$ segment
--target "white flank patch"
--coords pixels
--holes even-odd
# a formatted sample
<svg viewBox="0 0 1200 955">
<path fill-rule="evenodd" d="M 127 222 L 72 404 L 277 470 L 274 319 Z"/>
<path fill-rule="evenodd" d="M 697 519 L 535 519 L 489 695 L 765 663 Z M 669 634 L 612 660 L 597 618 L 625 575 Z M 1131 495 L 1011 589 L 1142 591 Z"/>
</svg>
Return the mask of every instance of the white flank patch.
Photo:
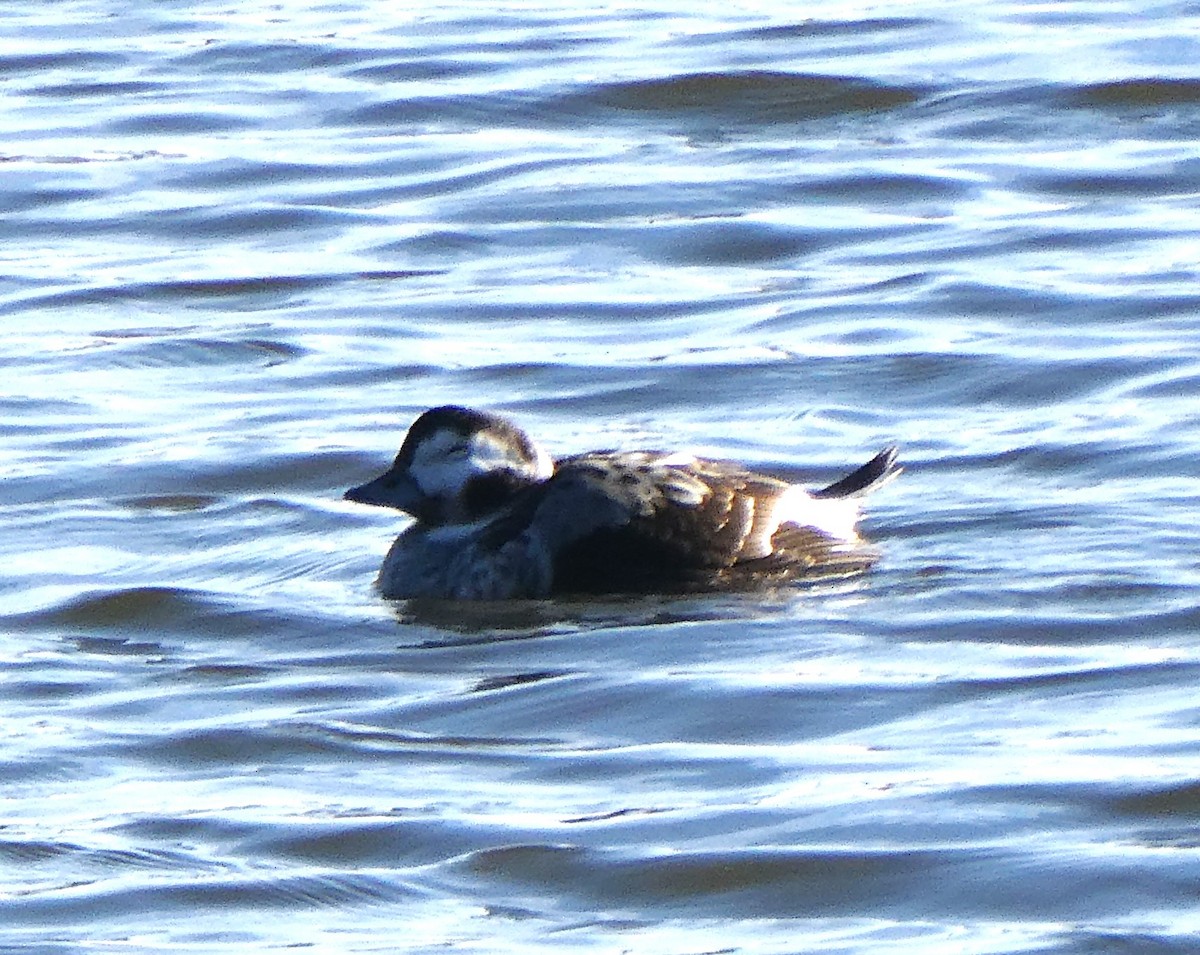
<svg viewBox="0 0 1200 955">
<path fill-rule="evenodd" d="M 850 542 L 858 542 L 856 526 L 860 511 L 858 501 L 847 498 L 814 498 L 802 487 L 793 484 L 778 499 L 772 516 L 778 524 L 791 523 L 804 527 L 811 527 L 831 537 Z"/>
<path fill-rule="evenodd" d="M 537 455 L 535 465 L 535 476 L 539 480 L 547 480 L 554 475 L 555 467 L 555 463 L 552 457 L 539 445 L 534 444 Z"/>
</svg>

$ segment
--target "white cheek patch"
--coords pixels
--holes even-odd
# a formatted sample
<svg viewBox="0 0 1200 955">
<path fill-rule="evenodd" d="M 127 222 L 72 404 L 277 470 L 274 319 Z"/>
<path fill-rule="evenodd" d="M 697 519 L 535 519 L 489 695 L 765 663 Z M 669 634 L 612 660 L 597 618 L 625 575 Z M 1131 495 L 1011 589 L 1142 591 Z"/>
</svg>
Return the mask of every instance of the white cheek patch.
<svg viewBox="0 0 1200 955">
<path fill-rule="evenodd" d="M 408 472 L 424 494 L 430 497 L 453 497 L 458 495 L 469 480 L 478 475 L 507 470 L 541 480 L 548 479 L 554 472 L 554 462 L 544 450 L 536 448 L 536 459 L 532 463 L 525 460 L 511 443 L 486 432 L 478 432 L 466 438 L 455 432 L 444 429 L 423 440 L 416 449 Z"/>
<path fill-rule="evenodd" d="M 777 499 L 772 517 L 777 525 L 791 523 L 804 527 L 811 527 L 831 537 L 849 542 L 858 542 L 856 524 L 859 517 L 859 505 L 857 501 L 849 498 L 813 498 L 804 488 L 793 485 Z"/>
<path fill-rule="evenodd" d="M 449 431 L 439 431 L 420 443 L 416 449 L 408 472 L 424 494 L 430 497 L 455 495 L 472 473 L 461 436 Z"/>
</svg>

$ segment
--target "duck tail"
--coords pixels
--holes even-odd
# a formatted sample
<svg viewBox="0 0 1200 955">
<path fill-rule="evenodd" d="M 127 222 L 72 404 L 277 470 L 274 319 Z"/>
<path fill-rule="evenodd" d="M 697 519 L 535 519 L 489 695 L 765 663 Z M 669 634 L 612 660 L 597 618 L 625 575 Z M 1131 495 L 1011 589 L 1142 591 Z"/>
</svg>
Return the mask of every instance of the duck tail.
<svg viewBox="0 0 1200 955">
<path fill-rule="evenodd" d="M 843 498 L 861 496 L 877 489 L 897 477 L 903 469 L 897 462 L 897 448 L 893 446 L 884 449 L 863 466 L 825 488 L 811 492 L 814 498 Z"/>
</svg>

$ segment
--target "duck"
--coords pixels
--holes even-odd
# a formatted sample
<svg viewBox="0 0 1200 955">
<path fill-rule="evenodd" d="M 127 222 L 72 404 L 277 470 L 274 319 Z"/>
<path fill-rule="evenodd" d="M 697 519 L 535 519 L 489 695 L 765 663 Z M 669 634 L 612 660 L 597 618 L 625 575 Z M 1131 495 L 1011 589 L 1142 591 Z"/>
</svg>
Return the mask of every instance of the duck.
<svg viewBox="0 0 1200 955">
<path fill-rule="evenodd" d="M 501 415 L 456 405 L 427 409 L 411 425 L 391 466 L 379 476 L 344 492 L 347 501 L 397 509 L 414 518 L 387 551 L 376 584 L 386 599 L 488 600 L 543 599 L 569 595 L 674 594 L 740 590 L 798 580 L 859 574 L 875 564 L 880 553 L 860 538 L 857 528 L 863 498 L 900 474 L 896 447 L 885 448 L 864 465 L 825 487 L 813 491 L 736 463 L 665 451 L 590 450 L 555 460 L 523 430 Z"/>
</svg>

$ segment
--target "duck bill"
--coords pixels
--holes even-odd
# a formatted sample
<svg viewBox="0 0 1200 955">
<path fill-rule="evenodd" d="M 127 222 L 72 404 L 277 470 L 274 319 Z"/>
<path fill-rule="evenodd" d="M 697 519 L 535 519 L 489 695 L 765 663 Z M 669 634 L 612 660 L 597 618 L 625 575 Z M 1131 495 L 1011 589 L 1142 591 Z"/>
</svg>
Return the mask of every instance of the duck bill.
<svg viewBox="0 0 1200 955">
<path fill-rule="evenodd" d="M 347 490 L 344 495 L 344 499 L 358 503 L 395 508 L 410 513 L 414 513 L 422 500 L 422 494 L 414 481 L 408 474 L 392 469 L 371 481 Z"/>
</svg>

